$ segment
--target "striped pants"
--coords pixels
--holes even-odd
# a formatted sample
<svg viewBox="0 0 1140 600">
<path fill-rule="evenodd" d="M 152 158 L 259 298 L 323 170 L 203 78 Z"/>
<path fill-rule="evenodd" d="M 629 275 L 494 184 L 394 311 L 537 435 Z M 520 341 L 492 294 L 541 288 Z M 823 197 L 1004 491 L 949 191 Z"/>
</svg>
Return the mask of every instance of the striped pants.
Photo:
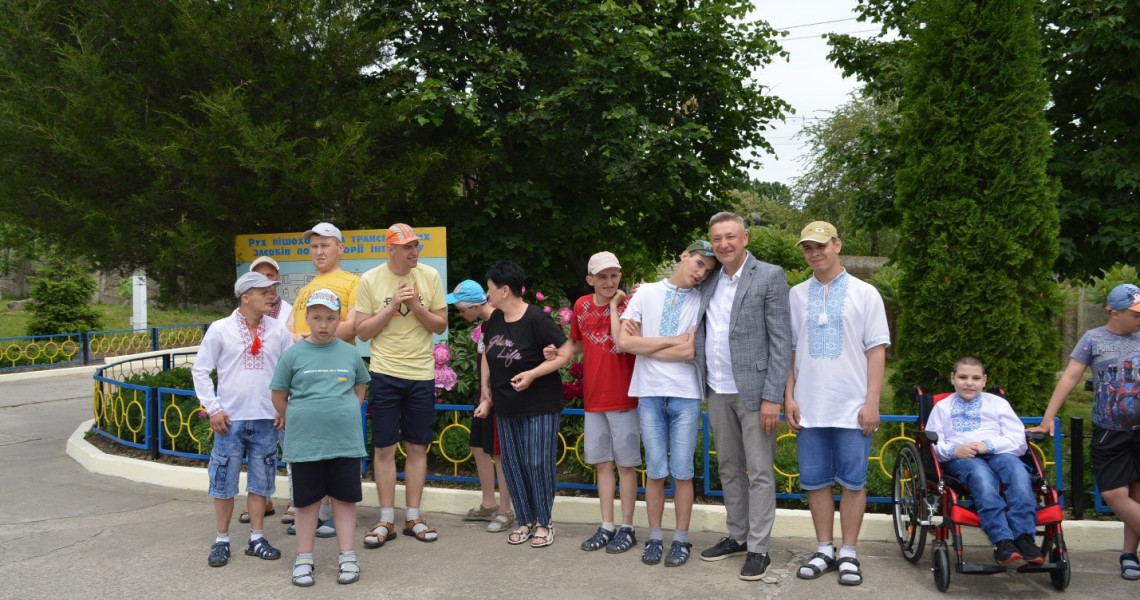
<svg viewBox="0 0 1140 600">
<path fill-rule="evenodd" d="M 503 468 L 518 521 L 522 526 L 536 523 L 540 526 L 547 526 L 550 522 L 556 486 L 557 472 L 556 465 L 559 436 L 560 412 L 522 417 L 511 417 L 497 416 L 499 438 L 502 452 Z"/>
</svg>

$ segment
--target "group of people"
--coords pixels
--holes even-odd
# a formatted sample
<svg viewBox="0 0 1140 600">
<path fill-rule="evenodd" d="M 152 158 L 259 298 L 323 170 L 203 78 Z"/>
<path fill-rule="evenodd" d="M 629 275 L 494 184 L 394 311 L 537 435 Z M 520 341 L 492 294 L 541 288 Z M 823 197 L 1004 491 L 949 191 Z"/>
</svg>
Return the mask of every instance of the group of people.
<svg viewBox="0 0 1140 600">
<path fill-rule="evenodd" d="M 602 523 L 580 548 L 620 555 L 638 544 L 633 523 L 638 467 L 645 462 L 648 532 L 641 551 L 643 564 L 686 565 L 692 551 L 688 531 L 693 504 L 694 455 L 702 403 L 707 403 L 725 506 L 727 535 L 699 553 L 700 560 L 717 561 L 743 555 L 740 579 L 759 580 L 767 570 L 775 509 L 774 457 L 780 412 L 797 436 L 801 488 L 806 491 L 817 539 L 817 549 L 796 573 L 813 580 L 836 570 L 841 585 L 859 585 L 864 580 L 856 549 L 866 503 L 866 484 L 872 434 L 879 428 L 879 399 L 890 338 L 883 301 L 873 287 L 847 273 L 840 260 L 842 240 L 829 222 L 808 223 L 798 241 L 813 276 L 790 290 L 783 271 L 748 252 L 748 232 L 741 216 L 723 211 L 710 218 L 708 238 L 687 245 L 670 277 L 623 292 L 620 260 L 610 252 L 595 253 L 587 264 L 586 282 L 594 291 L 575 301 L 569 337 L 549 315 L 523 298 L 525 272 L 513 261 L 501 261 L 486 271 L 486 287 L 467 279 L 446 295 L 438 271 L 418 262 L 420 239 L 408 225 L 396 223 L 387 232 L 388 261 L 358 277 L 339 269 L 343 238 L 337 227 L 323 222 L 303 234 L 318 275 L 300 291 L 288 319 L 265 318 L 281 308 L 267 260 L 260 259 L 234 285 L 239 308 L 209 328 L 193 369 L 196 389 L 216 436 L 209 469 L 218 533 L 207 562 L 218 567 L 229 561 L 229 528 L 243 455 L 249 456 L 248 515 L 251 531 L 246 554 L 264 559 L 281 558 L 262 533 L 268 498 L 274 493 L 277 436 L 283 432 L 283 458 L 290 466 L 291 515 L 295 512 L 298 553 L 291 575 L 294 585 L 314 584 L 313 537 L 338 537 L 338 583 L 358 581 L 360 570 L 354 550 L 355 504 L 361 500 L 359 459 L 367 454 L 360 433 L 360 403 L 369 401 L 380 521 L 366 531 L 363 546 L 376 549 L 395 538 L 396 443 L 402 441 L 406 452 L 404 534 L 429 543 L 439 536 L 420 512 L 434 413 L 434 368 L 430 337 L 446 330 L 448 303 L 469 321 L 481 320 L 479 398 L 470 432 L 483 498 L 464 518 L 488 522 L 487 531 L 508 532 L 507 543 L 543 549 L 556 541 L 553 520 L 559 423 L 564 396 L 558 371 L 580 353 L 584 361 L 585 460 L 596 467 Z M 997 547 L 996 560 L 1041 562 L 1024 497 L 996 492 L 1029 477 L 999 456 L 1024 452 L 1024 429 L 1003 399 L 984 393 L 985 373 L 980 359 L 964 356 L 950 373 L 956 394 L 937 408 L 928 425 L 943 432 L 936 451 L 948 470 L 982 491 L 991 480 L 996 494 L 977 494 L 983 528 Z M 1140 289 L 1122 285 L 1109 296 L 1110 324 L 1085 335 L 1049 404 L 1044 430 L 1088 365 L 1099 372 L 1096 403 L 1113 402 L 1114 422 L 1097 423 L 1092 457 L 1105 499 L 1126 524 L 1122 576 L 1140 579 L 1135 547 L 1140 540 L 1140 442 L 1135 404 L 1099 381 L 1140 352 Z M 674 477 L 675 530 L 667 549 L 663 533 L 666 479 Z M 370 342 L 369 374 L 348 341 Z M 841 545 L 834 544 L 834 485 L 838 485 Z M 216 391 L 209 374 L 217 368 Z"/>
</svg>

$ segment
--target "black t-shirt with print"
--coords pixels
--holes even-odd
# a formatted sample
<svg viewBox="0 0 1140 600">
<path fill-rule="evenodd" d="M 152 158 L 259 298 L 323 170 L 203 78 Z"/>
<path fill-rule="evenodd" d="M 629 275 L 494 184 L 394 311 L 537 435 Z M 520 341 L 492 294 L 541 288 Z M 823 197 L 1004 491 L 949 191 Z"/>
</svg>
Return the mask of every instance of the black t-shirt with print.
<svg viewBox="0 0 1140 600">
<path fill-rule="evenodd" d="M 506 322 L 502 310 L 495 310 L 482 327 L 494 410 L 497 416 L 508 417 L 529 416 L 559 412 L 563 406 L 562 382 L 558 372 L 539 377 L 525 390 L 518 392 L 510 384 L 511 378 L 521 372 L 529 370 L 544 362 L 543 348 L 552 344 L 558 348 L 567 341 L 564 331 L 542 309 L 529 304 L 522 318 L 515 322 Z"/>
</svg>

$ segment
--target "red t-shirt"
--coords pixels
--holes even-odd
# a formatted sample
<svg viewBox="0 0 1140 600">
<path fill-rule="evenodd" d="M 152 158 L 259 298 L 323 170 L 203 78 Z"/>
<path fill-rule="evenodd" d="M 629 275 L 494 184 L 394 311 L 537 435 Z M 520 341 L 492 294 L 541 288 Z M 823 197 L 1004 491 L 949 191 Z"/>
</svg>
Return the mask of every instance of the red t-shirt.
<svg viewBox="0 0 1140 600">
<path fill-rule="evenodd" d="M 611 334 L 609 305 L 597 306 L 593 301 L 594 294 L 588 294 L 578 299 L 574 305 L 570 337 L 581 342 L 584 359 L 583 394 L 585 411 L 598 412 L 634 409 L 638 404 L 637 398 L 628 395 L 636 355 L 617 352 Z M 629 297 L 619 307 L 624 310 Z"/>
</svg>

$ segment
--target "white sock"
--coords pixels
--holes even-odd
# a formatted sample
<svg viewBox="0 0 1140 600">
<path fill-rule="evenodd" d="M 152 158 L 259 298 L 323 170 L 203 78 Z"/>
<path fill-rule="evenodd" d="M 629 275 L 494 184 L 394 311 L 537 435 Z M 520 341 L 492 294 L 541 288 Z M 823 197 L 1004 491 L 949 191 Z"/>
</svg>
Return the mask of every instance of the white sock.
<svg viewBox="0 0 1140 600">
<path fill-rule="evenodd" d="M 834 559 L 835 557 L 835 549 L 832 541 L 828 541 L 826 542 L 819 542 L 817 549 L 817 552 L 828 556 Z"/>
<path fill-rule="evenodd" d="M 601 522 L 601 528 L 609 532 L 615 532 L 615 524 L 612 522 Z"/>
<path fill-rule="evenodd" d="M 390 506 L 388 507 L 381 507 L 380 516 L 380 521 L 390 523 L 394 522 L 394 507 Z"/>
<path fill-rule="evenodd" d="M 250 541 L 255 542 L 258 540 L 263 538 L 263 530 L 258 530 L 250 529 Z"/>
<path fill-rule="evenodd" d="M 420 517 L 420 512 L 418 507 L 407 507 L 405 511 L 405 519 L 409 521 L 414 520 Z"/>
<path fill-rule="evenodd" d="M 322 502 L 319 508 L 318 514 L 318 518 L 319 522 L 329 521 L 333 517 L 330 503 L 326 498 L 326 500 Z"/>
<path fill-rule="evenodd" d="M 216 539 L 216 543 L 222 542 L 226 543 L 230 543 L 230 537 L 227 531 L 223 533 L 217 533 Z"/>
</svg>

